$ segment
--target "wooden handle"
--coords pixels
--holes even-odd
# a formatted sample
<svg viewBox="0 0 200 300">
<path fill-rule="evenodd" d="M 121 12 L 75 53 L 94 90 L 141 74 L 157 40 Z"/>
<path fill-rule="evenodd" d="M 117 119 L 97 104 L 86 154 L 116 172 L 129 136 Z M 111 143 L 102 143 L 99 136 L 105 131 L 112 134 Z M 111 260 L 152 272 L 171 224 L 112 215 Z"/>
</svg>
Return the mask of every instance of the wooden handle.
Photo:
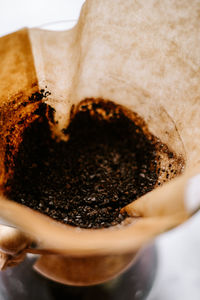
<svg viewBox="0 0 200 300">
<path fill-rule="evenodd" d="M 24 234 L 19 230 L 13 227 L 2 225 L 0 225 L 0 270 L 3 270 L 10 266 L 13 266 L 18 264 L 24 260 L 26 252 L 26 250 L 29 246 L 31 244 L 31 240 Z"/>
</svg>

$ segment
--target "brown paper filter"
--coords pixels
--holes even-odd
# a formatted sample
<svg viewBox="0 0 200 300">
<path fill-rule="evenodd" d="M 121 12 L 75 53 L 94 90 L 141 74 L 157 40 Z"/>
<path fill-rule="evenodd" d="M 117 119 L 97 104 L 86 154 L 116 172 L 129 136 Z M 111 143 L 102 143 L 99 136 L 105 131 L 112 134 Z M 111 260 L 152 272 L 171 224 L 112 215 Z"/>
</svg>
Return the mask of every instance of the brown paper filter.
<svg viewBox="0 0 200 300">
<path fill-rule="evenodd" d="M 135 252 L 148 241 L 157 235 L 185 221 L 189 215 L 184 204 L 184 191 L 188 178 L 198 172 L 200 147 L 199 146 L 200 135 L 199 116 L 200 74 L 199 70 L 200 58 L 200 4 L 198 0 L 186 1 L 168 1 L 98 0 L 87 0 L 83 7 L 77 25 L 69 31 L 56 32 L 38 29 L 22 29 L 0 39 L 0 164 L 0 180 L 2 191 L 8 179 L 12 177 L 14 165 L 13 161 L 23 137 L 24 129 L 40 116 L 38 108 L 42 101 L 48 105 L 46 115 L 49 120 L 54 138 L 67 139 L 63 132 L 69 124 L 70 120 L 80 108 L 81 101 L 97 102 L 100 100 L 111 101 L 134 113 L 134 121 L 145 128 L 145 133 L 154 137 L 157 141 L 157 156 L 160 163 L 160 169 L 169 169 L 170 164 L 177 173 L 163 173 L 158 171 L 161 186 L 125 208 L 130 217 L 118 226 L 100 230 L 80 229 L 58 223 L 41 214 L 2 197 L 0 203 L 1 217 L 18 228 L 37 243 L 39 251 L 45 251 L 77 257 L 115 255 L 128 255 Z M 40 99 L 33 95 L 42 89 L 51 93 L 46 98 Z M 51 107 L 55 110 L 52 120 L 50 115 Z M 176 179 L 172 178 L 183 173 Z M 162 184 L 171 179 L 170 183 Z M 131 259 L 127 258 L 125 264 Z"/>
</svg>

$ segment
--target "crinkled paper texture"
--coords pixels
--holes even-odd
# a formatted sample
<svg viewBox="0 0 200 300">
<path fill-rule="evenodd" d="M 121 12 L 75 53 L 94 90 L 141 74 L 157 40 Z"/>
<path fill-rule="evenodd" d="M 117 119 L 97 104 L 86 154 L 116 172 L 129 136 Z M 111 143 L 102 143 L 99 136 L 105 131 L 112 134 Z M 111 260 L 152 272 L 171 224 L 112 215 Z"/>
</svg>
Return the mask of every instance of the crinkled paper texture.
<svg viewBox="0 0 200 300">
<path fill-rule="evenodd" d="M 33 103 L 25 107 L 21 105 L 31 94 L 41 89 L 47 89 L 52 93 L 45 101 L 55 109 L 55 117 L 58 122 L 53 129 L 57 135 L 62 136 L 62 129 L 67 127 L 72 105 L 76 105 L 86 98 L 99 98 L 113 101 L 124 106 L 137 113 L 146 123 L 151 133 L 155 135 L 173 151 L 185 158 L 187 171 L 198 165 L 200 158 L 200 128 L 199 124 L 200 102 L 200 2 L 196 0 L 187 1 L 181 0 L 142 0 L 138 1 L 130 0 L 87 0 L 82 9 L 80 17 L 76 26 L 68 31 L 56 32 L 37 29 L 23 29 L 0 39 L 0 110 L 1 114 L 0 121 L 0 158 L 1 178 L 6 175 L 3 166 L 6 143 L 6 136 L 12 127 L 16 125 L 23 115 L 29 115 L 37 107 L 38 103 Z M 156 235 L 177 225 L 183 221 L 185 217 L 170 215 L 166 218 L 158 215 L 152 218 L 143 218 L 132 224 L 118 229 L 103 229 L 98 231 L 86 230 L 78 231 L 61 224 L 57 225 L 46 217 L 13 203 L 2 199 L 0 203 L 1 213 L 4 217 L 31 235 L 36 236 L 44 247 L 60 249 L 67 253 L 95 253 L 130 251 L 138 248 Z M 18 134 L 19 140 L 23 129 L 18 128 Z"/>
</svg>

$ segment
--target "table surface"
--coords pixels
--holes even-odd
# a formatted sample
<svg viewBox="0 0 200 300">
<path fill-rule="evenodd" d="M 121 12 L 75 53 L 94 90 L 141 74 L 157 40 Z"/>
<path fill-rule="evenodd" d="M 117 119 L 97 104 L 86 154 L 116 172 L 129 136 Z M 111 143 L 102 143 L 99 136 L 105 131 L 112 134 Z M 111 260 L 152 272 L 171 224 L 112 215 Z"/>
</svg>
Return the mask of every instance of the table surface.
<svg viewBox="0 0 200 300">
<path fill-rule="evenodd" d="M 159 266 L 155 282 L 151 292 L 148 297 L 148 300 L 175 300 L 179 299 L 184 300 L 200 300 L 200 236 L 198 233 L 200 226 L 200 213 L 197 213 L 194 217 L 184 224 L 173 230 L 161 236 L 156 239 L 159 255 Z M 78 18 L 80 10 L 84 0 L 36 0 L 32 1 L 20 0 L 5 0 L 7 1 L 0 0 L 0 36 L 26 26 L 33 27 L 38 26 L 42 24 L 60 21 L 61 20 L 75 20 Z"/>
</svg>

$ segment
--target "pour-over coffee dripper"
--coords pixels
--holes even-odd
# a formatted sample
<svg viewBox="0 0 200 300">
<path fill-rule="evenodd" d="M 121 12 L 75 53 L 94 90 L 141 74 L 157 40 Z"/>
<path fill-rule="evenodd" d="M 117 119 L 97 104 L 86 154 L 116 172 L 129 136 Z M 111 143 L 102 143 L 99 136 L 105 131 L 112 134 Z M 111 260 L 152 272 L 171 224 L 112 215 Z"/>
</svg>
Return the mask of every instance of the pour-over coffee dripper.
<svg viewBox="0 0 200 300">
<path fill-rule="evenodd" d="M 198 206 L 190 211 L 185 207 L 184 192 L 188 179 L 199 172 L 198 167 L 193 171 L 194 159 L 198 157 L 198 149 L 190 134 L 181 123 L 182 117 L 178 112 L 174 101 L 180 105 L 181 88 L 177 88 L 175 96 L 169 99 L 169 87 L 157 73 L 154 80 L 147 75 L 143 79 L 145 88 L 138 87 L 137 76 L 142 76 L 142 67 L 136 64 L 137 72 L 132 72 L 128 65 L 131 61 L 132 47 L 127 47 L 130 36 L 123 26 L 116 30 L 116 22 L 108 22 L 110 13 L 97 16 L 98 10 L 93 2 L 87 1 L 84 7 L 78 24 L 71 31 L 53 32 L 36 29 L 20 31 L 1 39 L 0 49 L 5 54 L 5 59 L 2 63 L 5 71 L 1 80 L 0 94 L 2 103 L 1 108 L 1 147 L 0 152 L 1 182 L 3 186 L 8 178 L 12 175 L 12 162 L 23 136 L 24 128 L 29 126 L 38 116 L 34 113 L 42 101 L 28 101 L 29 97 L 41 89 L 47 89 L 52 93 L 44 102 L 55 109 L 55 125 L 48 118 L 55 136 L 63 138 L 62 131 L 69 123 L 69 115 L 73 104 L 75 112 L 81 101 L 87 98 L 110 100 L 138 114 L 146 123 L 150 132 L 159 139 L 162 145 L 168 145 L 164 149 L 169 149 L 173 154 L 171 158 L 159 147 L 161 167 L 167 168 L 173 157 L 173 166 L 180 174 L 186 161 L 185 174 L 152 192 L 125 208 L 131 218 L 127 218 L 124 224 L 118 228 L 94 230 L 80 230 L 52 221 L 47 217 L 2 197 L 0 202 L 1 216 L 10 225 L 14 226 L 25 234 L 21 234 L 14 229 L 11 239 L 5 244 L 3 238 L 1 248 L 5 256 L 5 260 L 17 258 L 22 251 L 42 254 L 36 265 L 36 269 L 46 276 L 60 282 L 76 285 L 88 285 L 103 282 L 117 275 L 130 265 L 140 247 L 157 235 L 185 221 L 188 217 Z M 197 128 L 197 106 L 192 95 L 193 100 L 185 102 L 184 117 L 188 120 L 192 120 L 193 128 Z M 116 36 L 123 38 L 126 32 L 127 49 L 118 47 L 120 54 L 114 56 L 117 40 Z M 186 77 L 181 78 L 182 65 L 178 65 L 176 70 L 180 81 L 184 83 L 190 80 Z M 151 66 L 152 60 L 144 55 L 141 60 L 145 59 L 146 66 L 151 72 L 155 65 Z M 101 29 L 103 16 L 105 25 L 110 29 L 107 37 Z M 126 13 L 127 24 L 133 24 L 132 15 Z M 159 179 L 163 183 L 165 179 L 162 174 Z M 163 46 L 169 45 L 166 37 Z M 127 63 L 127 71 L 121 67 Z M 173 63 L 170 70 L 173 74 L 174 68 Z M 157 50 L 157 44 L 150 44 Z M 165 66 L 165 62 L 161 61 L 161 67 Z M 7 241 L 8 231 L 4 231 Z M 156 80 L 160 83 L 159 87 L 155 84 Z M 24 249 L 20 246 L 23 239 Z M 153 41 L 157 37 L 154 31 Z M 174 15 L 173 23 L 177 21 Z M 161 39 L 158 33 L 157 40 Z M 196 136 L 200 135 L 197 129 Z M 17 239 L 18 235 L 22 238 Z"/>
</svg>

